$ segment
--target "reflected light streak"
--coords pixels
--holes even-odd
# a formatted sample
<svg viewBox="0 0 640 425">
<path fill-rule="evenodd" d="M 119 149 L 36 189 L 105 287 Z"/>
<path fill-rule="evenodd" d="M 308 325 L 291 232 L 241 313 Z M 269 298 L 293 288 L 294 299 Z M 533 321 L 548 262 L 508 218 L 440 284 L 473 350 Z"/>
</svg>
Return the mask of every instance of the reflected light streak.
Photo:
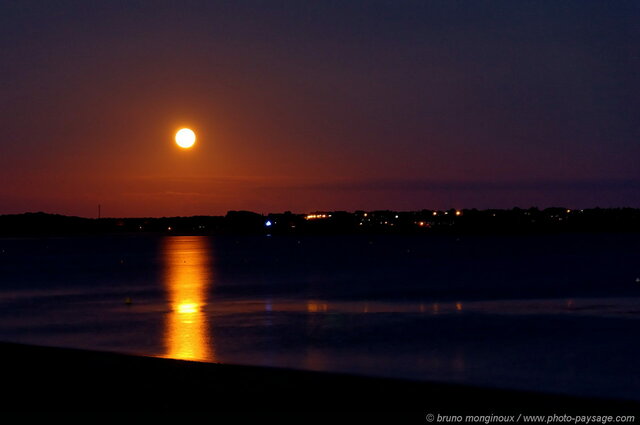
<svg viewBox="0 0 640 425">
<path fill-rule="evenodd" d="M 207 294 L 211 280 L 210 249 L 206 238 L 195 236 L 185 237 L 168 237 L 164 239 L 163 254 L 165 269 L 164 279 L 171 310 L 167 315 L 164 339 L 166 350 L 165 357 L 187 360 L 196 360 L 215 361 L 215 356 L 209 330 L 207 317 L 203 310 L 207 303 Z"/>
</svg>

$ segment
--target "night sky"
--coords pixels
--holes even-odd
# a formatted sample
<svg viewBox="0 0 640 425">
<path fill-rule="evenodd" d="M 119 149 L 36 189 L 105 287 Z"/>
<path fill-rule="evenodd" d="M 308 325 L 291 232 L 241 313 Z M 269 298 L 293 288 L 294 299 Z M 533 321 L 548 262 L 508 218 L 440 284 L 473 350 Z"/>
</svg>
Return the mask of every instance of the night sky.
<svg viewBox="0 0 640 425">
<path fill-rule="evenodd" d="M 101 203 L 103 216 L 219 215 L 236 208 L 262 212 L 338 210 L 546 207 L 640 207 L 640 2 L 636 1 L 336 1 L 122 1 L 13 1 L 0 1 L 0 213 L 39 211 L 93 217 Z M 172 137 L 182 125 L 194 129 L 199 139 L 193 150 L 180 150 Z"/>
</svg>

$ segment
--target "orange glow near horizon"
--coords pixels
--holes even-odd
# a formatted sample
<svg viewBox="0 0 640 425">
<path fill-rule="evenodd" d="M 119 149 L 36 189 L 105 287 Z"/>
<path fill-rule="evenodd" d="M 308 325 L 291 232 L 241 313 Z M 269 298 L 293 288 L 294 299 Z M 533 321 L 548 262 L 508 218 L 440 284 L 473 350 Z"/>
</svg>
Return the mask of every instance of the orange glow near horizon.
<svg viewBox="0 0 640 425">
<path fill-rule="evenodd" d="M 320 312 L 326 313 L 328 310 L 328 304 L 326 303 L 315 301 L 310 299 L 307 303 L 307 312 L 310 313 L 322 313 Z"/>
<path fill-rule="evenodd" d="M 216 361 L 210 335 L 207 317 L 203 310 L 207 303 L 207 293 L 209 289 L 212 275 L 210 261 L 210 249 L 205 238 L 184 236 L 186 237 L 168 237 L 164 239 L 163 252 L 165 267 L 165 283 L 171 310 L 167 316 L 165 333 L 164 337 L 166 349 L 165 357 L 187 360 Z"/>
</svg>

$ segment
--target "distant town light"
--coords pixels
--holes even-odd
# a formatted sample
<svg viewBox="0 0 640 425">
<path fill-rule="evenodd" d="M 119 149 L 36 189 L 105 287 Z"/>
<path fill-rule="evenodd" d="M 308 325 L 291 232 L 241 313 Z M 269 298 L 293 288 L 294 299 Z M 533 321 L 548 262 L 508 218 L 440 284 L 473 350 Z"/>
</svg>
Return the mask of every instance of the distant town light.
<svg viewBox="0 0 640 425">
<path fill-rule="evenodd" d="M 460 216 L 462 214 L 461 211 L 456 211 L 455 214 L 456 216 Z"/>
<path fill-rule="evenodd" d="M 272 226 L 272 222 L 269 220 L 268 219 L 265 223 L 266 228 L 267 227 L 271 227 Z"/>
<path fill-rule="evenodd" d="M 331 214 L 310 214 L 306 216 L 305 219 L 310 220 L 315 219 L 319 219 L 330 218 L 331 216 Z"/>
</svg>

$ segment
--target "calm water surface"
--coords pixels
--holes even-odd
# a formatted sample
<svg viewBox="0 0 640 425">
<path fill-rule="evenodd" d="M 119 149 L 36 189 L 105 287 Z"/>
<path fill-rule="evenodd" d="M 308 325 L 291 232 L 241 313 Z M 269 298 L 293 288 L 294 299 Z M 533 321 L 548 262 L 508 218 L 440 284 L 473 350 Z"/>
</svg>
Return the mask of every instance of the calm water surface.
<svg viewBox="0 0 640 425">
<path fill-rule="evenodd" d="M 390 236 L 274 237 L 103 237 L 0 239 L 0 340 L 103 350 L 200 361 L 285 367 L 534 390 L 640 400 L 640 282 L 640 235 L 560 235 L 517 237 L 418 237 Z"/>
</svg>

